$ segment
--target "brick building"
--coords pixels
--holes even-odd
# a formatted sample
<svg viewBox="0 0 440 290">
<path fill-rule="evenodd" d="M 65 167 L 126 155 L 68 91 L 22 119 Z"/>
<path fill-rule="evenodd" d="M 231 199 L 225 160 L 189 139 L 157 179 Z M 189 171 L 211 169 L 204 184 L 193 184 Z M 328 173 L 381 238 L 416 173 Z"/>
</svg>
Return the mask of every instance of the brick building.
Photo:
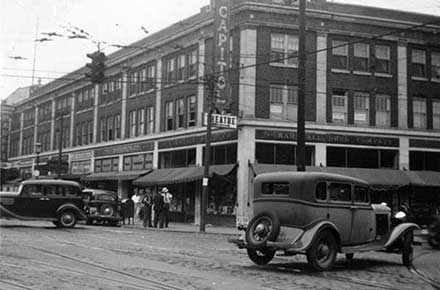
<svg viewBox="0 0 440 290">
<path fill-rule="evenodd" d="M 165 184 L 175 196 L 172 208 L 175 220 L 198 221 L 205 133 L 206 129 L 202 123 L 202 113 L 207 111 L 207 92 L 201 77 L 212 72 L 216 61 L 214 55 L 214 14 L 211 6 L 206 6 L 197 14 L 109 55 L 106 64 L 106 81 L 100 85 L 93 85 L 83 77 L 86 67 L 79 69 L 38 89 L 32 97 L 17 104 L 11 122 L 9 159 L 25 173 L 31 172 L 35 161 L 33 143 L 41 142 L 40 167 L 43 174 L 58 174 L 58 150 L 61 144 L 64 175 L 117 191 L 123 197 L 128 197 L 134 184 L 152 191 Z M 377 189 L 390 191 L 385 199 L 395 205 L 403 198 L 414 197 L 416 186 L 430 186 L 430 200 L 440 185 L 433 177 L 440 168 L 440 17 L 434 16 L 315 0 L 307 2 L 306 131 L 306 161 L 311 170 L 337 170 L 361 176 L 374 183 L 378 176 L 385 177 L 384 182 L 377 182 Z M 298 6 L 281 0 L 235 0 L 230 10 L 230 37 L 227 67 L 231 114 L 238 117 L 238 130 L 214 128 L 211 159 L 214 174 L 208 203 L 209 221 L 219 217 L 228 222 L 249 214 L 252 191 L 250 184 L 254 175 L 261 172 L 293 167 L 295 163 L 297 92 Z M 411 172 L 412 179 L 406 177 L 406 171 Z"/>
</svg>

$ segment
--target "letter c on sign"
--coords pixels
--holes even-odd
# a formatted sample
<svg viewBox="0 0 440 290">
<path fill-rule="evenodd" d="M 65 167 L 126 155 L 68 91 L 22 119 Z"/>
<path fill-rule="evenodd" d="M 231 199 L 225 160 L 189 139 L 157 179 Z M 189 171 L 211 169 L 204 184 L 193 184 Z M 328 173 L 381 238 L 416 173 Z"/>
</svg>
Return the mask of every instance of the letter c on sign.
<svg viewBox="0 0 440 290">
<path fill-rule="evenodd" d="M 219 15 L 224 18 L 227 18 L 228 14 L 227 11 L 227 7 L 225 6 L 221 6 L 219 9 Z"/>
</svg>

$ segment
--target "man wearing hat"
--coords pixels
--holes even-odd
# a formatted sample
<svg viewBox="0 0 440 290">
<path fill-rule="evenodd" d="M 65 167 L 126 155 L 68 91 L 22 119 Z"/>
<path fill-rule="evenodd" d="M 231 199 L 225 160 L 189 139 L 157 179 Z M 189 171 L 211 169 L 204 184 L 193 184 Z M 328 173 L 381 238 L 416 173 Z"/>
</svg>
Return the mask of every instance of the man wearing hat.
<svg viewBox="0 0 440 290">
<path fill-rule="evenodd" d="M 164 218 L 165 227 L 168 227 L 169 221 L 170 215 L 169 217 L 170 209 L 170 204 L 172 199 L 172 195 L 166 187 L 164 187 L 161 192 L 164 202 L 163 218 Z"/>
</svg>

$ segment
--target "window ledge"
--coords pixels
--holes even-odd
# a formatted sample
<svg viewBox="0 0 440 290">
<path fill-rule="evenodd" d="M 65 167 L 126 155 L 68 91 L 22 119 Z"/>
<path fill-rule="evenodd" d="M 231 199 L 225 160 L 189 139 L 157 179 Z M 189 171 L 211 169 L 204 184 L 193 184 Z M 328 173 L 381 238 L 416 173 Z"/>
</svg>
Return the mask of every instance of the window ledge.
<svg viewBox="0 0 440 290">
<path fill-rule="evenodd" d="M 353 71 L 354 76 L 355 75 L 370 76 L 373 74 L 371 72 L 363 71 Z"/>
<path fill-rule="evenodd" d="M 440 78 L 431 78 L 431 82 L 440 83 Z"/>
<path fill-rule="evenodd" d="M 270 66 L 278 67 L 293 68 L 298 68 L 298 66 L 293 64 L 288 64 L 273 62 L 272 63 L 271 61 Z"/>
<path fill-rule="evenodd" d="M 412 81 L 413 80 L 420 81 L 429 81 L 429 79 L 425 77 L 423 77 L 411 76 Z"/>
<path fill-rule="evenodd" d="M 377 73 L 377 71 L 374 75 L 377 77 L 390 78 L 394 77 L 393 76 L 392 74 L 384 73 Z"/>
<path fill-rule="evenodd" d="M 333 68 L 332 67 L 331 72 L 335 73 L 350 74 L 350 71 L 346 69 L 341 69 Z"/>
</svg>

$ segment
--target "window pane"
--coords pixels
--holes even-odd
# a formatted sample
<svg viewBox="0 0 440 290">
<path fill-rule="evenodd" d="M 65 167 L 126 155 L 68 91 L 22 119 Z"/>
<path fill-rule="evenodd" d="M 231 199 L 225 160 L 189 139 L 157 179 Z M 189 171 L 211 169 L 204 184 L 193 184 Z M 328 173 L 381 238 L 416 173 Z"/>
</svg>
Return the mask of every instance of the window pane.
<svg viewBox="0 0 440 290">
<path fill-rule="evenodd" d="M 434 101 L 432 102 L 433 118 L 433 129 L 440 129 L 440 101 Z"/>
<path fill-rule="evenodd" d="M 351 185 L 347 184 L 337 183 L 331 183 L 329 186 L 329 196 L 330 200 L 335 201 L 350 201 L 351 199 Z"/>
<path fill-rule="evenodd" d="M 262 183 L 262 194 L 269 195 L 288 195 L 289 193 L 289 184 L 287 183 Z"/>
<path fill-rule="evenodd" d="M 440 79 L 440 52 L 433 52 L 431 56 L 431 70 L 432 78 L 435 78 Z"/>
</svg>

